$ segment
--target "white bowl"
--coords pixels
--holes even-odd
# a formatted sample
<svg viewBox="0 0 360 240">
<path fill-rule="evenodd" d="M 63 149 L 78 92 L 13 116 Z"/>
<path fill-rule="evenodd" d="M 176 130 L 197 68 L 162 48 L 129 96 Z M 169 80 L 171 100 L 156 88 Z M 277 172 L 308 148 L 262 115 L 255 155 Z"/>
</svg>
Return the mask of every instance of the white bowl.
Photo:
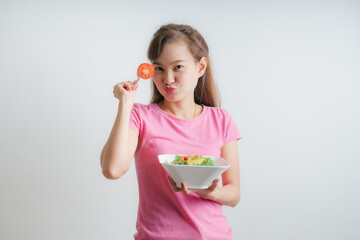
<svg viewBox="0 0 360 240">
<path fill-rule="evenodd" d="M 185 154 L 164 154 L 158 155 L 159 163 L 164 167 L 167 172 L 176 183 L 177 187 L 181 188 L 181 183 L 182 181 L 186 183 L 187 188 L 198 189 L 204 189 L 208 188 L 211 183 L 226 170 L 230 167 L 230 164 L 226 162 L 223 158 L 214 156 L 203 156 L 205 157 L 209 157 L 214 161 L 214 166 L 208 166 L 186 165 L 176 165 L 171 163 L 175 158 L 176 155 L 187 155 Z"/>
</svg>

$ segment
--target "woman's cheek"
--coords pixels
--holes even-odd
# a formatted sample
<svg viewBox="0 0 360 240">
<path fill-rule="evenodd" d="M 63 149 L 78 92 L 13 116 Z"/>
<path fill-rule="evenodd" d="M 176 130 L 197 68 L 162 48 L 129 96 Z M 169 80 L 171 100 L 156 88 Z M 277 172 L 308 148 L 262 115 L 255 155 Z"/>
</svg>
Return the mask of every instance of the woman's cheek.
<svg viewBox="0 0 360 240">
<path fill-rule="evenodd" d="M 159 76 L 155 76 L 155 74 L 152 79 L 156 86 L 159 87 L 159 84 L 160 80 Z"/>
</svg>

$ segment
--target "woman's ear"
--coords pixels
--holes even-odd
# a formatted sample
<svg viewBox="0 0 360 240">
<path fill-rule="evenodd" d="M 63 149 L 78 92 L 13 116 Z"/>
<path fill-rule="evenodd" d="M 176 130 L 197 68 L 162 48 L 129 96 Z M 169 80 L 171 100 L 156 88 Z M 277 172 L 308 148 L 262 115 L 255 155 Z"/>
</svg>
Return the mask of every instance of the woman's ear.
<svg viewBox="0 0 360 240">
<path fill-rule="evenodd" d="M 199 77 L 203 76 L 206 70 L 207 66 L 207 64 L 208 62 L 206 57 L 202 57 L 199 62 Z"/>
</svg>

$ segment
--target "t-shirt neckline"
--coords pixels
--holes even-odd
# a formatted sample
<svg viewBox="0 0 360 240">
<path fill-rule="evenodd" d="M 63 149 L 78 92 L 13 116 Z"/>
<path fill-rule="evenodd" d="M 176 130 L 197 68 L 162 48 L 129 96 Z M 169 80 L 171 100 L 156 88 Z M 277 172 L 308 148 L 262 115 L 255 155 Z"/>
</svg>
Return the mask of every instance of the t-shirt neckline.
<svg viewBox="0 0 360 240">
<path fill-rule="evenodd" d="M 189 123 L 193 123 L 202 119 L 206 114 L 207 110 L 207 106 L 206 106 L 202 104 L 200 105 L 203 107 L 202 111 L 199 116 L 196 117 L 192 119 L 182 119 L 170 114 L 166 112 L 162 109 L 155 103 L 152 103 L 153 108 L 163 116 L 167 117 L 168 118 L 177 122 L 182 123 L 188 124 Z"/>
</svg>

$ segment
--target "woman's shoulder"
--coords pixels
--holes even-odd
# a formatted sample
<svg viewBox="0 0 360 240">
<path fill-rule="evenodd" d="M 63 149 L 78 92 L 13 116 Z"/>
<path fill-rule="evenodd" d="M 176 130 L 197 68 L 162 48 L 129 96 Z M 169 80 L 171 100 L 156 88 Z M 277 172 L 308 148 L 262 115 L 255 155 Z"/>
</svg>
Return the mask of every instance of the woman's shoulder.
<svg viewBox="0 0 360 240">
<path fill-rule="evenodd" d="M 213 115 L 217 117 L 226 117 L 230 116 L 230 115 L 229 111 L 223 108 L 218 107 L 204 106 L 208 110 L 209 114 Z"/>
<path fill-rule="evenodd" d="M 235 120 L 228 110 L 223 108 L 213 107 L 207 107 L 211 121 L 219 127 L 219 129 L 223 129 L 225 133 L 232 131 L 236 133 L 238 133 L 237 126 Z"/>
<path fill-rule="evenodd" d="M 137 112 L 138 113 L 148 113 L 153 111 L 155 107 L 154 105 L 156 104 L 153 103 L 149 104 L 135 103 L 133 105 L 133 111 Z"/>
<path fill-rule="evenodd" d="M 152 105 L 154 104 L 148 104 L 138 103 L 134 103 L 133 106 L 135 108 L 147 109 L 148 108 Z"/>
</svg>

